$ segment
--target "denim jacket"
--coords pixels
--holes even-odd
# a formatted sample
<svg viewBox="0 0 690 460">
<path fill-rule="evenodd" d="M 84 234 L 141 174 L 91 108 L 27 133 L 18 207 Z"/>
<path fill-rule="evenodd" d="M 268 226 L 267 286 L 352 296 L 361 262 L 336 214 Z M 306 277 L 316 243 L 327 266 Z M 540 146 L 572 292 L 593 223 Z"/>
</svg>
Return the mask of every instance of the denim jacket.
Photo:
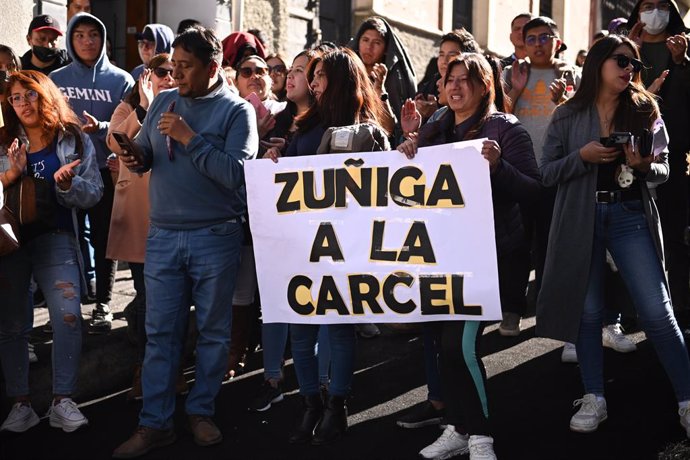
<svg viewBox="0 0 690 460">
<path fill-rule="evenodd" d="M 103 182 L 96 162 L 95 149 L 88 135 L 81 134 L 83 149 L 81 157 L 81 164 L 75 168 L 76 175 L 72 179 L 72 184 L 69 190 L 62 190 L 56 185 L 56 196 L 59 204 L 73 210 L 73 219 L 76 229 L 76 209 L 86 209 L 92 207 L 100 201 L 103 193 Z M 58 131 L 57 153 L 61 167 L 78 159 L 75 138 L 67 130 Z M 28 139 L 22 129 L 19 136 L 20 142 L 27 143 Z"/>
</svg>

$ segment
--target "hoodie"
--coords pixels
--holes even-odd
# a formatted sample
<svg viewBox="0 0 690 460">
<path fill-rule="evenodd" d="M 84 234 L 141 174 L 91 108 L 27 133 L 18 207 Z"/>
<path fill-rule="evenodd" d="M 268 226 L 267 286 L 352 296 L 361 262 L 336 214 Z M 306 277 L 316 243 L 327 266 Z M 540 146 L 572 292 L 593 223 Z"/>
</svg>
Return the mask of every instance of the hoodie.
<svg viewBox="0 0 690 460">
<path fill-rule="evenodd" d="M 242 59 L 244 51 L 248 48 L 252 48 L 256 51 L 253 53 L 264 59 L 266 56 L 266 52 L 264 47 L 260 41 L 252 34 L 245 32 L 234 32 L 222 40 L 223 52 L 223 64 L 224 66 L 228 65 L 234 68 L 241 59 Z"/>
<path fill-rule="evenodd" d="M 106 144 L 106 137 L 110 119 L 117 106 L 134 85 L 134 80 L 127 72 L 111 64 L 106 54 L 106 29 L 102 22 L 94 16 L 87 13 L 79 13 L 72 18 L 68 25 L 66 42 L 67 50 L 72 62 L 68 65 L 51 73 L 50 77 L 68 99 L 71 106 L 84 124 L 83 112 L 86 111 L 99 121 L 98 130 L 88 135 L 95 147 L 98 167 L 102 169 L 106 168 L 106 160 L 110 152 Z M 73 28 L 85 19 L 98 25 L 102 36 L 102 43 L 98 60 L 93 67 L 88 67 L 79 59 L 72 45 Z"/>
<path fill-rule="evenodd" d="M 389 102 L 398 121 L 401 120 L 401 109 L 404 102 L 408 97 L 414 99 L 417 91 L 416 84 L 416 76 L 410 59 L 404 46 L 397 36 L 388 22 L 384 18 L 378 17 L 384 24 L 389 37 L 385 57 L 385 62 L 388 72 L 385 83 L 385 89 L 389 96 Z M 359 42 L 363 31 L 361 26 L 356 35 L 350 42 L 349 47 L 359 55 Z M 396 132 L 398 131 L 399 125 L 399 121 L 396 125 Z"/>
<path fill-rule="evenodd" d="M 154 24 L 156 23 L 146 25 L 143 30 L 142 35 L 146 35 L 148 29 L 153 36 L 155 44 L 155 55 L 163 53 L 170 53 L 172 43 L 174 40 L 175 36 L 171 28 L 163 24 Z M 141 74 L 146 67 L 146 65 L 142 63 L 132 70 L 131 74 L 135 81 L 139 78 Z"/>
</svg>

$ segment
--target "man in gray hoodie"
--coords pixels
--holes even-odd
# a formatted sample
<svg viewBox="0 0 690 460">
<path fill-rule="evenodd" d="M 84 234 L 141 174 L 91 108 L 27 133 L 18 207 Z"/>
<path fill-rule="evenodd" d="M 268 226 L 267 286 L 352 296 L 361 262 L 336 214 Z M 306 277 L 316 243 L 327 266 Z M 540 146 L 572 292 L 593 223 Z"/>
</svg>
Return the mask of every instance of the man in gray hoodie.
<svg viewBox="0 0 690 460">
<path fill-rule="evenodd" d="M 96 278 L 96 307 L 88 324 L 88 333 L 105 333 L 110 331 L 112 318 L 109 306 L 111 298 L 116 266 L 116 262 L 105 257 L 109 231 L 114 192 L 112 176 L 106 164 L 106 160 L 110 153 L 105 141 L 110 119 L 116 107 L 133 86 L 134 82 L 129 74 L 111 64 L 106 54 L 106 28 L 100 20 L 88 13 L 79 13 L 74 16 L 68 25 L 66 43 L 68 53 L 73 62 L 51 73 L 50 77 L 68 99 L 75 113 L 81 117 L 83 122 L 82 130 L 89 135 L 96 150 L 97 161 L 104 184 L 103 196 L 99 203 L 86 211 L 91 225 L 91 241 L 94 251 Z"/>
</svg>

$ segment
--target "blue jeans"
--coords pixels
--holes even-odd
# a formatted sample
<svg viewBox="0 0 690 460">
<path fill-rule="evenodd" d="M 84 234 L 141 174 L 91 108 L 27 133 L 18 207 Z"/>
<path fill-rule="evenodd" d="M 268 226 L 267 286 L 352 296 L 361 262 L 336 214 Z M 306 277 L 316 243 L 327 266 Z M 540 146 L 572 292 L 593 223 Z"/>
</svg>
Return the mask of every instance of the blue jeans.
<svg viewBox="0 0 690 460">
<path fill-rule="evenodd" d="M 262 328 L 263 360 L 264 362 L 264 379 L 267 380 L 271 379 L 280 380 L 282 379 L 281 369 L 287 341 L 288 331 L 288 323 L 263 323 Z"/>
<path fill-rule="evenodd" d="M 329 328 L 324 325 L 319 328 L 317 349 L 317 353 L 319 373 L 319 378 L 320 384 L 326 385 L 330 385 L 330 368 L 331 354 L 329 332 Z"/>
<path fill-rule="evenodd" d="M 149 231 L 144 270 L 146 286 L 146 325 L 147 341 L 142 374 L 143 404 L 139 424 L 157 429 L 171 428 L 175 404 L 175 387 L 185 336 L 190 305 L 195 305 L 198 336 L 196 347 L 196 380 L 186 401 L 186 412 L 191 415 L 212 416 L 215 411 L 214 400 L 219 390 L 226 370 L 230 336 L 232 300 L 243 234 L 242 224 L 233 222 L 226 222 L 193 230 L 174 230 L 159 228 L 152 224 Z"/>
<path fill-rule="evenodd" d="M 264 370 L 264 379 L 267 380 L 271 379 L 282 380 L 282 375 L 281 371 L 288 333 L 289 324 L 285 323 L 264 323 L 262 326 L 262 334 Z M 319 379 L 321 384 L 329 384 L 330 350 L 328 331 L 328 327 L 319 327 L 317 353 L 318 357 Z"/>
<path fill-rule="evenodd" d="M 644 214 L 641 201 L 634 200 L 617 203 L 596 205 L 596 213 L 593 248 L 587 292 L 576 346 L 585 392 L 604 396 L 602 335 L 602 322 L 605 315 L 604 298 L 605 250 L 609 250 L 633 299 L 640 323 L 653 345 L 672 384 L 678 401 L 690 400 L 690 362 L 683 337 L 674 317 L 661 264 Z"/>
<path fill-rule="evenodd" d="M 304 324 L 290 324 L 292 350 L 294 365 L 300 388 L 300 394 L 306 396 L 319 394 L 320 389 L 319 380 L 320 371 L 315 347 L 320 327 L 328 328 L 329 342 L 331 349 L 331 380 L 328 393 L 335 396 L 346 397 L 349 393 L 354 370 L 356 339 L 354 325 L 350 324 L 335 324 L 324 326 Z"/>
<path fill-rule="evenodd" d="M 28 333 L 31 329 L 30 317 L 26 311 L 33 312 L 29 295 L 32 272 L 39 287 L 43 292 L 49 309 L 50 320 L 53 326 L 52 368 L 53 376 L 53 394 L 58 395 L 71 395 L 76 388 L 82 341 L 81 329 L 80 286 L 81 279 L 76 240 L 72 233 L 59 232 L 40 235 L 24 244 L 19 250 L 0 259 L 0 354 L 8 396 L 13 397 L 29 395 L 28 376 Z"/>
</svg>

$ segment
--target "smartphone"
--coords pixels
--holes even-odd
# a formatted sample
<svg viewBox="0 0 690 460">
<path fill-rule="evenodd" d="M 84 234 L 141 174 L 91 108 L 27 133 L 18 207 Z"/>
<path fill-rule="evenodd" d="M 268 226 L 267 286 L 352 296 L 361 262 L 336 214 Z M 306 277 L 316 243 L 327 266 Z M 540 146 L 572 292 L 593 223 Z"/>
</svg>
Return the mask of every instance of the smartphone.
<svg viewBox="0 0 690 460">
<path fill-rule="evenodd" d="M 633 138 L 632 134 L 629 132 L 614 132 L 607 138 L 602 138 L 601 143 L 606 147 L 610 147 L 621 146 L 630 143 Z"/>
<path fill-rule="evenodd" d="M 122 150 L 126 152 L 121 155 L 126 156 L 134 156 L 139 163 L 143 165 L 144 163 L 144 159 L 142 155 L 141 149 L 135 146 L 133 142 L 126 133 L 115 131 L 114 130 L 111 134 L 115 140 Z"/>
<path fill-rule="evenodd" d="M 257 93 L 251 92 L 246 98 L 247 102 L 248 100 L 254 108 L 259 118 L 264 118 L 269 112 L 256 94 Z"/>
</svg>

